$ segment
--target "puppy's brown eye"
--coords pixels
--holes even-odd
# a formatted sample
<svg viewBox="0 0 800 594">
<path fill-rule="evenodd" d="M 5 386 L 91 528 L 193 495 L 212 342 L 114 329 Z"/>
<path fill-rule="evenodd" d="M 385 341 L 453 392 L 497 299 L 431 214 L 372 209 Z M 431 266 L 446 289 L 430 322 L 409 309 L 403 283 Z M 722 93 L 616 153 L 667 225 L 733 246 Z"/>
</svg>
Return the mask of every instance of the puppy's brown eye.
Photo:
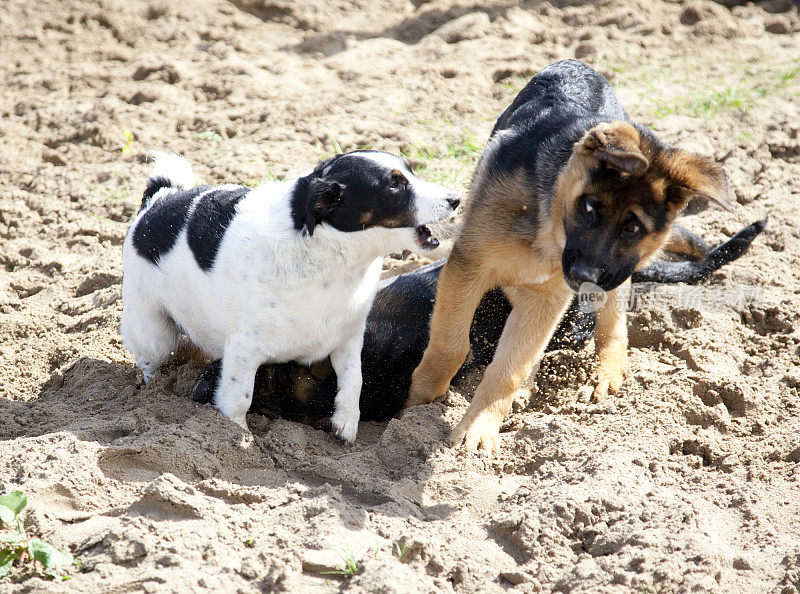
<svg viewBox="0 0 800 594">
<path fill-rule="evenodd" d="M 579 206 L 579 210 L 584 213 L 591 216 L 595 215 L 597 212 L 597 208 L 594 201 L 591 197 L 587 196 L 582 196 Z"/>
<path fill-rule="evenodd" d="M 403 188 L 407 186 L 408 182 L 405 176 L 398 170 L 393 170 L 391 173 L 391 180 L 389 184 L 391 188 L 396 189 Z"/>
<path fill-rule="evenodd" d="M 635 237 L 641 231 L 642 227 L 641 223 L 637 220 L 631 220 L 626 223 L 623 228 L 623 233 L 626 237 L 631 238 Z"/>
</svg>

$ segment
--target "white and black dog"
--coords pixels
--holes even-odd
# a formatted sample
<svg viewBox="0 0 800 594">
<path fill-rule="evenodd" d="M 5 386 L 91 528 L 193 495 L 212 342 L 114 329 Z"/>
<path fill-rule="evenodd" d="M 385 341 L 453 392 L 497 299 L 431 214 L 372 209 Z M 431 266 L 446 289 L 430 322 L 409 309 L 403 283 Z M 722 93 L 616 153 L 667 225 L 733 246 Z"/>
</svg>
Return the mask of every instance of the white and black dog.
<svg viewBox="0 0 800 594">
<path fill-rule="evenodd" d="M 336 434 L 349 443 L 356 439 L 359 417 L 359 397 L 362 384 L 361 355 L 366 319 L 377 290 L 383 256 L 404 250 L 433 249 L 439 244 L 426 225 L 452 217 L 460 198 L 446 188 L 416 178 L 403 158 L 377 151 L 358 151 L 326 159 L 297 180 L 252 188 L 236 185 L 194 187 L 190 164 L 178 155 L 160 154 L 146 185 L 141 208 L 128 231 L 123 250 L 123 314 L 119 332 L 147 382 L 176 347 L 181 333 L 208 355 L 223 361 L 213 400 L 218 409 L 245 429 L 257 367 L 263 363 L 297 361 L 308 365 L 329 356 L 339 382 L 332 424 Z"/>
</svg>

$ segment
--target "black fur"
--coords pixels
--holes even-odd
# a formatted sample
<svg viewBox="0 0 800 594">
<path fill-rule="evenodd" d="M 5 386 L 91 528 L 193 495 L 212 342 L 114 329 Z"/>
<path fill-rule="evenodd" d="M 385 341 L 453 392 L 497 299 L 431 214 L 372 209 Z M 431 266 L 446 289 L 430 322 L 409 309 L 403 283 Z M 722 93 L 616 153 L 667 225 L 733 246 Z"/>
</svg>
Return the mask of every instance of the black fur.
<svg viewBox="0 0 800 594">
<path fill-rule="evenodd" d="M 363 386 L 360 399 L 361 420 L 387 420 L 399 411 L 407 398 L 411 375 L 421 359 L 429 338 L 429 321 L 432 314 L 437 283 L 444 259 L 414 271 L 383 281 L 368 318 L 362 355 Z M 337 387 L 336 376 L 326 360 L 310 368 L 294 363 L 261 366 L 256 377 L 252 411 L 313 424 L 331 415 Z M 490 363 L 511 307 L 502 290 L 494 289 L 484 296 L 474 316 L 470 332 L 471 352 L 451 384 L 457 389 L 462 388 L 476 370 Z M 697 262 L 669 263 L 658 261 L 635 275 L 633 280 L 653 280 L 669 283 L 702 278 L 742 255 L 753 240 L 764 228 L 765 220 L 752 224 L 710 252 L 708 258 Z M 574 300 L 547 346 L 547 350 L 582 348 L 594 334 L 595 314 L 581 312 Z M 221 364 L 217 361 L 206 367 L 199 376 L 192 391 L 193 400 L 211 403 Z M 673 277 L 666 264 L 682 264 Z"/>
<path fill-rule="evenodd" d="M 723 265 L 740 257 L 748 248 L 756 236 L 762 232 L 768 221 L 768 217 L 760 221 L 757 221 L 744 228 L 727 241 L 710 250 L 706 258 L 698 262 L 682 262 L 656 261 L 646 268 L 633 274 L 632 278 L 633 282 L 677 283 L 675 282 L 695 283 L 706 279 Z"/>
<path fill-rule="evenodd" d="M 490 159 L 488 170 L 500 173 L 510 173 L 522 167 L 532 170 L 532 178 L 537 181 L 537 198 L 546 199 L 548 209 L 552 189 L 563 166 L 569 159 L 573 146 L 587 130 L 602 122 L 617 120 L 628 121 L 628 116 L 618 101 L 611 87 L 599 73 L 575 60 L 566 60 L 552 64 L 533 77 L 499 118 L 492 132 L 492 138 L 502 131 L 508 131 L 500 143 L 487 145 L 484 158 Z"/>
<path fill-rule="evenodd" d="M 209 186 L 201 186 L 187 190 L 177 190 L 159 199 L 143 214 L 134 231 L 133 238 L 133 244 L 139 255 L 156 265 L 161 257 L 170 251 L 176 242 L 177 237 L 185 226 L 191 204 L 198 195 L 210 189 Z M 154 183 L 148 183 L 143 202 L 143 207 L 156 192 L 165 187 L 170 187 L 170 183 L 162 178 L 156 178 Z"/>
<path fill-rule="evenodd" d="M 187 240 L 191 251 L 198 265 L 205 271 L 211 270 L 225 232 L 236 214 L 236 206 L 251 189 L 243 186 L 230 189 L 224 188 L 214 190 L 201 197 L 192 213 L 187 230 Z"/>
<path fill-rule="evenodd" d="M 140 212 L 150 200 L 159 190 L 172 187 L 172 182 L 168 179 L 162 176 L 157 176 L 147 180 L 146 188 L 143 194 L 142 201 L 140 207 Z"/>
</svg>

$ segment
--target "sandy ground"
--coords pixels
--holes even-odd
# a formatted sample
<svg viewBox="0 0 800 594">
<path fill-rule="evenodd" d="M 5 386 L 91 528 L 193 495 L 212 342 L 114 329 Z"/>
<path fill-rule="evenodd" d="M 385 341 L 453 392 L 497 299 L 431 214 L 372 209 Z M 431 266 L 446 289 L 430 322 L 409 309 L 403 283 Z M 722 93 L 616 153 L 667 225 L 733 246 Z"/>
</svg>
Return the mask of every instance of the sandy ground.
<svg viewBox="0 0 800 594">
<path fill-rule="evenodd" d="M 60 584 L 17 570 L 0 591 L 211 591 L 493 592 L 797 592 L 800 588 L 800 419 L 798 413 L 800 322 L 800 208 L 800 17 L 792 1 L 772 0 L 730 8 L 708 1 L 509 2 L 370 0 L 201 0 L 191 3 L 156 1 L 5 0 L 0 18 L 0 490 L 23 488 L 31 499 L 27 528 L 76 553 L 83 570 Z M 177 358 L 158 381 L 143 389 L 119 338 L 121 243 L 144 186 L 147 149 L 166 148 L 187 155 L 204 181 L 253 183 L 300 172 L 325 155 L 362 146 L 404 152 L 417 160 L 424 175 L 462 190 L 494 120 L 530 75 L 556 59 L 578 56 L 610 78 L 633 117 L 653 127 L 668 142 L 712 154 L 726 165 L 738 203 L 734 213 L 710 211 L 685 221 L 713 244 L 768 212 L 771 224 L 745 257 L 713 276 L 697 303 L 667 291 L 630 315 L 631 363 L 625 389 L 607 406 L 586 406 L 574 397 L 594 366 L 592 351 L 552 353 L 503 427 L 503 454 L 489 457 L 448 448 L 444 438 L 466 408 L 470 394 L 454 394 L 386 423 L 364 423 L 352 448 L 308 426 L 250 415 L 247 436 L 211 408 L 186 398 L 199 364 Z M 739 287 L 761 290 L 755 304 L 723 298 Z M 360 563 L 354 577 L 331 575 L 350 555 Z"/>
</svg>

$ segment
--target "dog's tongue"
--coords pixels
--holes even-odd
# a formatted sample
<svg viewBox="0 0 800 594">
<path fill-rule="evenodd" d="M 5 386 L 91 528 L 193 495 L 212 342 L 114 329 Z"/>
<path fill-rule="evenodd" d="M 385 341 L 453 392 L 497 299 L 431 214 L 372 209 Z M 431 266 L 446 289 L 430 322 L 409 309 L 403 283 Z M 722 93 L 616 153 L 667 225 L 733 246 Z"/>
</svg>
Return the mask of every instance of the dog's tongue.
<svg viewBox="0 0 800 594">
<path fill-rule="evenodd" d="M 422 225 L 415 228 L 417 242 L 421 248 L 428 249 L 433 249 L 439 246 L 439 240 L 433 235 L 428 227 L 424 225 Z"/>
</svg>

